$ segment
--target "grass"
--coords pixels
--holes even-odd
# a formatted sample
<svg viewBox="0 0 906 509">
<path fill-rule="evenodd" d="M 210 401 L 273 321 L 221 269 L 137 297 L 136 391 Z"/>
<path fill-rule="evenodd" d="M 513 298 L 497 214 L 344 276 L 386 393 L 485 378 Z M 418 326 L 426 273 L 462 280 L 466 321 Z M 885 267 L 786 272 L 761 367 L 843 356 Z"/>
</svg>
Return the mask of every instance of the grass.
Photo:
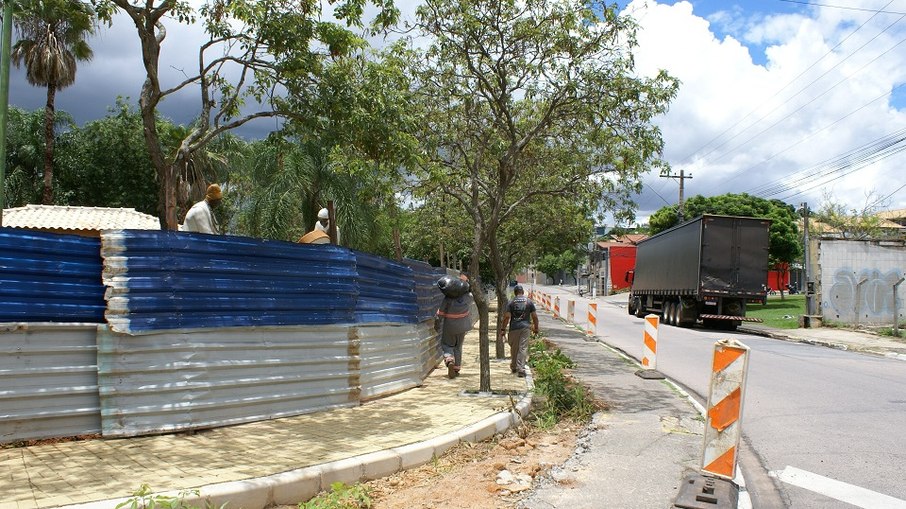
<svg viewBox="0 0 906 509">
<path fill-rule="evenodd" d="M 805 314 L 805 294 L 796 294 L 794 295 L 785 295 L 783 299 L 778 295 L 769 296 L 766 305 L 748 303 L 746 309 L 746 316 L 754 318 L 759 318 L 763 320 L 764 325 L 774 328 L 785 329 L 793 329 L 798 328 L 799 316 Z"/>
</svg>

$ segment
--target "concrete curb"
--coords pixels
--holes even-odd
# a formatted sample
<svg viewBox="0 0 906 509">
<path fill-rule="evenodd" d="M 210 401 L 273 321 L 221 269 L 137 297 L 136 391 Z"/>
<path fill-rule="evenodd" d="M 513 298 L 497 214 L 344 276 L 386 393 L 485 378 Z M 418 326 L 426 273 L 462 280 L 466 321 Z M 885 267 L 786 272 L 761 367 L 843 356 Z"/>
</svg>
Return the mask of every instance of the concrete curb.
<svg viewBox="0 0 906 509">
<path fill-rule="evenodd" d="M 761 336 L 784 341 L 825 347 L 845 351 L 849 351 L 868 354 L 898 360 L 906 361 L 906 354 L 897 353 L 880 350 L 854 348 L 854 345 L 829 341 L 806 338 L 780 333 L 772 330 L 767 330 L 741 327 L 737 330 L 743 333 Z"/>
<path fill-rule="evenodd" d="M 381 478 L 428 463 L 461 442 L 480 442 L 519 424 L 528 413 L 532 405 L 534 390 L 533 378 L 529 370 L 526 380 L 526 391 L 515 405 L 515 410 L 501 411 L 458 430 L 441 435 L 428 440 L 317 465 L 310 466 L 257 478 L 213 484 L 185 490 L 154 493 L 153 496 L 177 497 L 184 493 L 184 502 L 202 507 L 209 503 L 216 507 L 226 503 L 233 509 L 263 509 L 274 504 L 293 505 L 312 498 L 322 491 L 329 490 L 332 483 L 342 482 L 347 484 Z M 61 506 L 61 509 L 112 509 L 131 498 L 118 498 L 99 501 Z"/>
</svg>

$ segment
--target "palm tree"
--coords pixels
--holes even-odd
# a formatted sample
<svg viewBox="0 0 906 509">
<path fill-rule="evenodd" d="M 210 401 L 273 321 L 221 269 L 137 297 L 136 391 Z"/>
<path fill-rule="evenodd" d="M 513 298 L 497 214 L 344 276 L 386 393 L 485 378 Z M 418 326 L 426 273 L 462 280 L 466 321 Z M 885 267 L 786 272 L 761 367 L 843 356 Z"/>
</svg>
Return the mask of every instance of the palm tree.
<svg viewBox="0 0 906 509">
<path fill-rule="evenodd" d="M 43 184 L 43 204 L 53 204 L 53 166 L 55 111 L 54 106 L 56 91 L 73 84 L 76 73 L 76 61 L 89 61 L 93 54 L 85 39 L 94 32 L 95 16 L 89 5 L 77 0 L 26 0 L 21 2 L 14 18 L 20 38 L 13 47 L 11 56 L 17 67 L 24 61 L 26 68 L 26 79 L 30 84 L 47 88 L 44 129 L 45 142 Z"/>
</svg>

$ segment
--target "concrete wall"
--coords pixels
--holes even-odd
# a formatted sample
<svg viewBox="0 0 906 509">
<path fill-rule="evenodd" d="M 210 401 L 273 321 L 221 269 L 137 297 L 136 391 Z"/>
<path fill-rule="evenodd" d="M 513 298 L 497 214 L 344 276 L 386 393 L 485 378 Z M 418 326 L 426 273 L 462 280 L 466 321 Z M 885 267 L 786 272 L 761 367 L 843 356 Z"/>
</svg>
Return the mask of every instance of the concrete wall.
<svg viewBox="0 0 906 509">
<path fill-rule="evenodd" d="M 906 272 L 906 246 L 903 242 L 838 240 L 820 240 L 818 254 L 821 312 L 825 321 L 854 325 L 892 325 L 895 316 L 893 286 Z M 896 313 L 902 323 L 905 311 L 906 283 L 898 287 Z"/>
</svg>

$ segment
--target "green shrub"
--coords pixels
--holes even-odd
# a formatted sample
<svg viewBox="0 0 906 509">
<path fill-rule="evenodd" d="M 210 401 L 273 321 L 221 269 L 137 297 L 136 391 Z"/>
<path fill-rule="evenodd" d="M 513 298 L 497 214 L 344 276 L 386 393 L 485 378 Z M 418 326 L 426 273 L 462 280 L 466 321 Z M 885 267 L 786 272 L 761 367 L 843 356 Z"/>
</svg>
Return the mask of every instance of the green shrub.
<svg viewBox="0 0 906 509">
<path fill-rule="evenodd" d="M 368 509 L 372 507 L 372 502 L 367 488 L 359 484 L 348 486 L 341 482 L 336 482 L 331 485 L 331 490 L 320 495 L 308 501 L 299 504 L 299 509 Z"/>
<path fill-rule="evenodd" d="M 540 408 L 534 414 L 539 427 L 549 428 L 564 419 L 587 421 L 596 410 L 597 406 L 586 388 L 579 384 L 563 371 L 576 366 L 574 362 L 559 349 L 553 350 L 547 342 L 539 335 L 535 335 L 530 343 L 529 352 L 529 364 L 532 368 L 536 393 L 542 396 Z"/>
</svg>

